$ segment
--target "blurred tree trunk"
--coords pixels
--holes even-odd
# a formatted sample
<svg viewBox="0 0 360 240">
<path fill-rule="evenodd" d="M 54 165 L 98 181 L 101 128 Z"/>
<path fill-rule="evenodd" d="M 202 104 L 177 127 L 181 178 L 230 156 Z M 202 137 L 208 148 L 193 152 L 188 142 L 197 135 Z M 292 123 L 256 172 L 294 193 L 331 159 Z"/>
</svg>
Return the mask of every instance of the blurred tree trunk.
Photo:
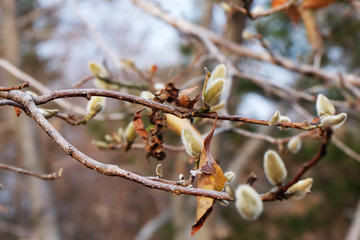
<svg viewBox="0 0 360 240">
<path fill-rule="evenodd" d="M 36 239 L 51 239 L 55 240 L 60 239 L 57 227 L 55 213 L 47 183 L 45 181 L 26 176 L 27 181 L 26 185 L 29 193 L 30 193 L 31 209 L 30 209 L 34 232 L 33 237 Z M 32 121 L 23 114 L 20 118 L 16 118 L 14 113 L 14 127 L 18 141 L 17 141 L 20 146 L 22 159 L 22 165 L 27 169 L 38 172 L 43 172 L 43 160 L 39 155 L 35 143 L 37 142 Z M 2 36 L 4 44 L 2 48 L 4 57 L 10 62 L 19 68 L 21 62 L 19 48 L 20 50 L 19 38 L 17 30 L 17 25 L 16 21 L 17 17 L 16 11 L 17 7 L 17 1 L 11 0 L 3 0 L 2 2 L 3 15 Z M 5 74 L 5 79 L 9 87 L 16 84 L 16 79 L 9 74 Z"/>
<path fill-rule="evenodd" d="M 225 28 L 223 34 L 226 39 L 233 41 L 237 43 L 241 43 L 242 41 L 242 32 L 245 26 L 247 15 L 243 13 L 238 11 L 233 10 L 228 12 L 227 13 L 227 19 Z M 234 1 L 231 1 L 237 5 L 245 7 L 244 6 L 244 1 L 246 1 L 249 6 L 251 5 L 252 1 L 253 0 L 233 0 Z"/>
</svg>

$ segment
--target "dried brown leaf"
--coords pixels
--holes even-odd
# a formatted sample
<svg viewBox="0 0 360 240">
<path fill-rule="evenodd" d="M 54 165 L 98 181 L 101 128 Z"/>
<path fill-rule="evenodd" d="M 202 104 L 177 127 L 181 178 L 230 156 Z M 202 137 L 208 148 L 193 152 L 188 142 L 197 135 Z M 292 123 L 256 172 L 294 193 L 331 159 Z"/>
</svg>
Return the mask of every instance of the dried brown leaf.
<svg viewBox="0 0 360 240">
<path fill-rule="evenodd" d="M 199 165 L 202 174 L 200 174 L 198 181 L 198 188 L 209 190 L 213 190 L 220 191 L 223 189 L 224 185 L 227 180 L 222 170 L 213 158 L 210 153 L 210 146 L 216 124 L 216 119 L 212 130 L 204 140 L 204 147 L 201 156 Z M 204 197 L 197 197 L 197 208 L 196 221 L 191 230 L 191 235 L 194 235 L 202 226 L 207 218 L 210 214 L 212 210 L 214 202 L 214 198 Z"/>
<path fill-rule="evenodd" d="M 201 95 L 201 93 L 196 95 L 196 96 L 192 101 L 190 98 L 191 93 L 192 93 L 199 87 L 195 86 L 182 90 L 179 94 L 179 102 L 180 106 L 187 108 L 193 108 L 194 104 L 200 99 Z"/>
</svg>

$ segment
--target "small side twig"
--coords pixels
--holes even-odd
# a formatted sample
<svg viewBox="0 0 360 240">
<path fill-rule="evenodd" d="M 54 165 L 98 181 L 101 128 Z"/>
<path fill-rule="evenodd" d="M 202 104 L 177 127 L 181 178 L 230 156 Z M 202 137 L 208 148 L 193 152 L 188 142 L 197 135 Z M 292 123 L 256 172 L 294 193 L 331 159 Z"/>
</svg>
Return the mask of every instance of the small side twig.
<svg viewBox="0 0 360 240">
<path fill-rule="evenodd" d="M 62 176 L 63 170 L 61 167 L 58 172 L 54 172 L 49 174 L 41 174 L 29 171 L 29 170 L 24 169 L 0 163 L 0 169 L 8 170 L 11 171 L 22 174 L 34 177 L 45 180 L 54 180 L 59 178 Z"/>
<path fill-rule="evenodd" d="M 292 185 L 298 182 L 305 173 L 323 158 L 326 154 L 328 145 L 329 145 L 332 133 L 332 131 L 330 130 L 325 130 L 323 133 L 324 141 L 320 147 L 316 155 L 302 166 L 294 177 L 286 184 L 280 187 L 275 191 L 271 191 L 262 195 L 261 197 L 262 201 L 271 201 L 287 199 L 286 192 Z"/>
<path fill-rule="evenodd" d="M 31 87 L 30 86 L 29 82 L 26 81 L 26 82 L 20 84 L 16 86 L 8 87 L 1 87 L 0 85 L 0 91 L 4 91 L 19 90 L 27 87 Z"/>
</svg>

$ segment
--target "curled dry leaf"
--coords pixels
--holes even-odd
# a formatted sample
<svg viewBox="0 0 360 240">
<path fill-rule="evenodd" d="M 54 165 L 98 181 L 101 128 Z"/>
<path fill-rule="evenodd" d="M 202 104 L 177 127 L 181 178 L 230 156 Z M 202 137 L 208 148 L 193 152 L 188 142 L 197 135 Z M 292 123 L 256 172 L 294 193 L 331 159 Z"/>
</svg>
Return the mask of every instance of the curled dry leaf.
<svg viewBox="0 0 360 240">
<path fill-rule="evenodd" d="M 216 124 L 216 118 L 213 129 L 204 140 L 204 148 L 203 148 L 199 164 L 201 173 L 198 180 L 198 188 L 209 190 L 221 191 L 224 187 L 225 182 L 227 182 L 227 179 L 224 175 L 223 171 L 213 158 L 210 153 L 210 146 Z M 203 225 L 208 216 L 210 215 L 213 209 L 214 202 L 214 198 L 204 197 L 197 197 L 197 209 L 196 220 L 195 224 L 191 227 L 191 235 L 193 236 Z"/>
<path fill-rule="evenodd" d="M 201 93 L 197 94 L 193 100 L 190 99 L 190 94 L 194 92 L 198 87 L 196 85 L 195 87 L 191 87 L 180 91 L 179 96 L 179 102 L 180 106 L 187 108 L 193 108 L 194 104 L 201 98 Z"/>
<path fill-rule="evenodd" d="M 159 160 L 163 160 L 166 155 L 164 151 L 162 135 L 160 131 L 163 126 L 166 125 L 166 116 L 162 114 L 158 111 L 152 111 L 150 115 L 150 123 L 154 125 L 150 130 L 150 137 L 148 133 L 144 128 L 144 125 L 141 118 L 141 113 L 140 115 L 141 109 L 134 114 L 133 123 L 135 130 L 140 137 L 145 140 L 145 150 L 147 153 L 146 157 L 148 158 L 151 156 Z"/>
<path fill-rule="evenodd" d="M 132 121 L 136 132 L 140 137 L 146 141 L 148 141 L 148 134 L 144 128 L 144 125 L 141 118 L 141 114 L 140 114 L 142 110 L 138 110 L 140 111 L 135 112 L 135 114 Z"/>
</svg>

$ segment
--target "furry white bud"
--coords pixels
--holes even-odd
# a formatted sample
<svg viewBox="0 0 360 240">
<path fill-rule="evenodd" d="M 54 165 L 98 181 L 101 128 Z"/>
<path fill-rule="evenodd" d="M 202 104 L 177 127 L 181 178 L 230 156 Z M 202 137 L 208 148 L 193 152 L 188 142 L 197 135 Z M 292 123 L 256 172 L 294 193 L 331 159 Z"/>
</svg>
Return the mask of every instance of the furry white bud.
<svg viewBox="0 0 360 240">
<path fill-rule="evenodd" d="M 317 113 L 319 117 L 327 115 L 334 115 L 335 113 L 335 108 L 334 106 L 327 97 L 322 94 L 319 94 L 316 101 L 316 107 Z"/>
<path fill-rule="evenodd" d="M 162 164 L 158 164 L 156 167 L 156 175 L 159 177 L 163 177 L 163 171 Z"/>
<path fill-rule="evenodd" d="M 303 198 L 306 194 L 310 192 L 313 183 L 313 179 L 311 178 L 306 178 L 308 179 L 301 180 L 291 186 L 286 192 L 292 199 L 299 199 Z"/>
<path fill-rule="evenodd" d="M 280 116 L 281 118 L 280 113 L 281 112 L 277 111 L 275 113 L 269 121 L 269 126 L 273 126 L 279 123 L 280 121 Z"/>
<path fill-rule="evenodd" d="M 181 135 L 181 139 L 186 151 L 189 156 L 194 158 L 196 159 L 200 159 L 200 157 L 202 150 L 202 144 L 201 142 L 196 136 L 189 128 L 186 127 L 182 130 Z"/>
<path fill-rule="evenodd" d="M 38 108 L 41 114 L 46 118 L 50 118 L 54 116 L 59 113 L 59 110 L 57 109 L 52 109 Z"/>
<path fill-rule="evenodd" d="M 347 118 L 347 114 L 345 113 L 341 113 L 337 115 L 333 115 L 325 116 L 321 117 L 321 127 L 326 128 L 332 128 L 330 129 L 335 130 L 337 129 L 345 122 Z"/>
<path fill-rule="evenodd" d="M 236 176 L 234 172 L 230 171 L 228 171 L 224 173 L 224 175 L 227 179 L 227 180 L 229 183 L 233 181 L 234 180 Z"/>
<path fill-rule="evenodd" d="M 284 163 L 278 153 L 272 150 L 267 150 L 264 156 L 264 160 L 263 164 L 265 173 L 267 178 L 270 183 L 274 185 L 278 185 L 282 183 L 286 177 L 287 175 L 287 171 Z"/>
<path fill-rule="evenodd" d="M 255 220 L 259 217 L 263 210 L 263 203 L 261 199 L 259 194 L 250 186 L 246 184 L 243 184 L 238 186 L 235 192 L 235 205 L 240 215 L 245 219 L 250 221 Z"/>
<path fill-rule="evenodd" d="M 301 148 L 301 138 L 299 136 L 295 136 L 291 138 L 287 145 L 288 150 L 294 154 L 298 152 Z"/>
<path fill-rule="evenodd" d="M 143 91 L 140 93 L 140 97 L 148 100 L 153 100 L 155 97 L 156 96 L 152 93 L 148 91 Z"/>
<path fill-rule="evenodd" d="M 208 80 L 206 86 L 203 97 L 204 103 L 207 107 L 211 107 L 210 108 L 219 104 L 222 96 L 224 86 L 226 77 L 226 67 L 224 64 L 220 64 L 212 71 L 211 76 Z"/>
<path fill-rule="evenodd" d="M 85 117 L 83 121 L 85 123 L 100 113 L 101 113 L 104 108 L 106 104 L 106 98 L 104 97 L 96 96 L 92 96 L 90 100 L 87 105 L 87 110 L 88 114 Z"/>
<path fill-rule="evenodd" d="M 127 126 L 124 132 L 124 140 L 125 138 L 127 145 L 132 144 L 137 136 L 137 134 L 134 126 L 132 120 Z"/>
</svg>

